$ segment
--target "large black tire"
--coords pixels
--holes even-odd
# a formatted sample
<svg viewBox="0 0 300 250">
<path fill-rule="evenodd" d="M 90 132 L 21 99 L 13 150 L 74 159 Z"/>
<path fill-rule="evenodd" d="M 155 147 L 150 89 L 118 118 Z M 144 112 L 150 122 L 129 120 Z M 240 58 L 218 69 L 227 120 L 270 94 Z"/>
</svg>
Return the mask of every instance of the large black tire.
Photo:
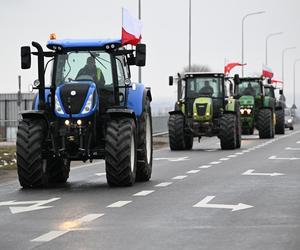
<svg viewBox="0 0 300 250">
<path fill-rule="evenodd" d="M 47 160 L 42 158 L 42 148 L 46 138 L 47 126 L 45 121 L 38 119 L 33 120 L 27 119 L 21 120 L 18 127 L 16 148 L 17 160 L 17 168 L 19 181 L 21 186 L 25 188 L 33 188 L 46 186 L 48 183 L 47 164 Z"/>
<path fill-rule="evenodd" d="M 146 181 L 150 180 L 152 172 L 153 152 L 152 126 L 152 120 L 150 102 L 148 98 L 146 98 L 145 108 L 144 109 L 140 122 L 140 132 L 138 137 L 139 139 L 139 143 L 137 157 L 137 161 L 136 180 L 139 181 Z"/>
<path fill-rule="evenodd" d="M 236 115 L 236 128 L 237 132 L 235 133 L 237 133 L 236 138 L 236 148 L 240 148 L 241 146 L 241 136 L 242 132 L 241 125 L 240 113 L 239 109 L 240 111 L 239 105 L 237 109 L 238 111 Z"/>
<path fill-rule="evenodd" d="M 277 110 L 276 113 L 276 119 L 275 134 L 285 134 L 285 118 L 284 109 L 280 109 L 282 110 Z"/>
<path fill-rule="evenodd" d="M 134 184 L 136 175 L 137 150 L 136 135 L 136 128 L 134 120 L 129 118 L 123 118 L 119 119 L 110 120 L 107 125 L 106 140 L 105 148 L 106 154 L 105 160 L 106 166 L 106 175 L 107 181 L 110 186 L 130 186 Z"/>
<path fill-rule="evenodd" d="M 186 133 L 185 136 L 185 140 L 184 138 L 185 142 L 185 149 L 187 150 L 191 150 L 193 148 L 193 144 L 194 138 L 192 134 L 190 134 Z"/>
<path fill-rule="evenodd" d="M 66 159 L 62 159 L 57 157 L 56 158 L 48 159 L 47 164 L 49 179 L 49 183 L 66 183 L 69 177 L 70 167 L 70 161 Z"/>
<path fill-rule="evenodd" d="M 273 118 L 272 111 L 269 109 L 261 109 L 259 112 L 258 117 L 258 121 L 259 138 L 263 139 L 268 138 L 272 138 L 274 137 L 274 133 Z"/>
<path fill-rule="evenodd" d="M 171 114 L 169 118 L 168 125 L 169 135 L 169 139 L 170 149 L 173 150 L 184 150 L 186 147 L 185 142 L 184 123 L 184 116 L 180 114 Z"/>
<path fill-rule="evenodd" d="M 237 140 L 237 127 L 236 129 L 237 124 L 236 119 L 236 115 L 232 113 L 226 113 L 221 117 L 220 124 L 220 132 L 219 136 L 221 144 L 221 147 L 223 150 L 234 149 L 238 146 L 236 144 Z"/>
</svg>

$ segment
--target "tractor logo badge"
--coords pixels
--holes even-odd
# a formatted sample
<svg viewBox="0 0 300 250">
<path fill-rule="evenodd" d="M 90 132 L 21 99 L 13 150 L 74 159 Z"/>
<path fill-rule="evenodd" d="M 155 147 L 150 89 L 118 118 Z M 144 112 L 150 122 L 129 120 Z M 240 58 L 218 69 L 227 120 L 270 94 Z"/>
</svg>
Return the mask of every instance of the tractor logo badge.
<svg viewBox="0 0 300 250">
<path fill-rule="evenodd" d="M 75 96 L 76 95 L 76 91 L 74 90 L 73 91 L 72 90 L 70 94 L 72 95 L 70 96 Z"/>
</svg>

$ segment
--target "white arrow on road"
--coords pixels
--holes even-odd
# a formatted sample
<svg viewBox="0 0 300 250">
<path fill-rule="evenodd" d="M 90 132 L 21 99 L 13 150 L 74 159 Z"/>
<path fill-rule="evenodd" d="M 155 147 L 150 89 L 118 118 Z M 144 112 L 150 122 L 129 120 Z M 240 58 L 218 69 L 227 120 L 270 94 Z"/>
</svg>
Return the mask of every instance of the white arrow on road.
<svg viewBox="0 0 300 250">
<path fill-rule="evenodd" d="M 153 160 L 159 161 L 160 160 L 166 160 L 171 162 L 175 162 L 186 161 L 190 159 L 187 157 L 180 157 L 178 158 L 154 158 Z"/>
<path fill-rule="evenodd" d="M 51 199 L 46 200 L 30 201 L 23 201 L 19 202 L 13 201 L 0 202 L 0 206 L 9 206 L 11 213 L 14 214 L 25 212 L 33 211 L 38 210 L 49 208 L 53 207 L 51 206 L 42 206 L 49 203 L 61 199 L 59 198 L 53 198 Z M 16 207 L 14 206 L 18 206 L 19 205 L 29 205 L 31 206 L 24 206 Z M 31 203 L 32 205 L 30 205 Z"/>
<path fill-rule="evenodd" d="M 300 148 L 298 148 L 286 147 L 285 150 L 299 151 L 300 149 Z"/>
<path fill-rule="evenodd" d="M 215 198 L 215 196 L 206 196 L 206 198 L 205 198 L 193 206 L 193 207 L 202 208 L 214 208 L 231 209 L 232 211 L 236 211 L 246 209 L 253 207 L 253 206 L 241 203 L 240 203 L 236 205 L 215 204 L 208 204 L 211 200 Z"/>
<path fill-rule="evenodd" d="M 300 158 L 293 157 L 291 158 L 280 158 L 276 156 L 272 156 L 267 159 L 272 160 L 300 160 Z"/>
<path fill-rule="evenodd" d="M 245 175 L 260 176 L 273 176 L 271 177 L 276 176 L 281 176 L 285 174 L 281 173 L 275 173 L 277 172 L 273 173 L 254 173 L 255 170 L 254 169 L 250 169 L 248 170 L 241 175 Z"/>
</svg>

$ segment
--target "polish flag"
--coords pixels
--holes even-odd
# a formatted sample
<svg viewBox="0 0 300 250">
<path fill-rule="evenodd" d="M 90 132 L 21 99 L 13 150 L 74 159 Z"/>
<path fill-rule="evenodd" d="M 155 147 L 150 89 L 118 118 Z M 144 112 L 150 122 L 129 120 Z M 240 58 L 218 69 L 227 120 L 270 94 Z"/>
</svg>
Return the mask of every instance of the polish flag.
<svg viewBox="0 0 300 250">
<path fill-rule="evenodd" d="M 128 45 L 126 44 L 136 45 L 140 42 L 142 38 L 141 34 L 142 28 L 142 22 L 138 19 L 132 16 L 130 13 L 127 9 L 123 8 L 122 11 L 122 45 Z"/>
<path fill-rule="evenodd" d="M 267 67 L 269 66 L 263 65 L 262 76 L 268 78 L 272 79 L 274 75 L 271 69 L 272 68 Z"/>
<path fill-rule="evenodd" d="M 229 64 L 225 65 L 224 70 L 225 75 L 229 74 L 232 69 L 237 66 L 243 66 L 247 64 L 235 63 L 227 63 Z"/>
<path fill-rule="evenodd" d="M 279 83 L 283 84 L 283 81 L 272 79 L 271 82 L 276 84 Z"/>
</svg>

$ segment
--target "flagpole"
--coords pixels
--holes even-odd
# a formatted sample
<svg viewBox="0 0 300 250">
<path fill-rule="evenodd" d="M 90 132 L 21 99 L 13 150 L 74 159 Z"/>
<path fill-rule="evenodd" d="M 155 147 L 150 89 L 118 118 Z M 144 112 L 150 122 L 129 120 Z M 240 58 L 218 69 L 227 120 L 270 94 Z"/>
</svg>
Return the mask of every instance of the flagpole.
<svg viewBox="0 0 300 250">
<path fill-rule="evenodd" d="M 191 36 L 192 31 L 191 16 L 191 7 L 192 9 L 191 5 L 191 3 L 192 5 L 191 0 L 189 0 L 189 72 L 191 72 L 191 43 L 192 37 L 191 39 L 192 34 Z"/>
<path fill-rule="evenodd" d="M 142 81 L 142 69 L 140 66 L 138 69 L 138 80 L 140 84 Z M 138 17 L 140 21 L 141 19 L 141 0 L 138 0 Z"/>
</svg>

